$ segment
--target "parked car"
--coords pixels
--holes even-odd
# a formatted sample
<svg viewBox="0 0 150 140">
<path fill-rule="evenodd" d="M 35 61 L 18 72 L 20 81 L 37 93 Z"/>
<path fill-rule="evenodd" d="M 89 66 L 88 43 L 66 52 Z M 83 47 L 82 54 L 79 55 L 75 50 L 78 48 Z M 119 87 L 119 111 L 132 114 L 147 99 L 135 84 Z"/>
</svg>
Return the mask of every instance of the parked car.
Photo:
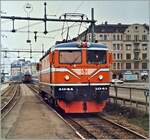
<svg viewBox="0 0 150 140">
<path fill-rule="evenodd" d="M 115 84 L 115 83 L 118 84 L 123 84 L 124 82 L 124 81 L 117 79 L 112 79 L 112 82 L 110 83 Z"/>
</svg>

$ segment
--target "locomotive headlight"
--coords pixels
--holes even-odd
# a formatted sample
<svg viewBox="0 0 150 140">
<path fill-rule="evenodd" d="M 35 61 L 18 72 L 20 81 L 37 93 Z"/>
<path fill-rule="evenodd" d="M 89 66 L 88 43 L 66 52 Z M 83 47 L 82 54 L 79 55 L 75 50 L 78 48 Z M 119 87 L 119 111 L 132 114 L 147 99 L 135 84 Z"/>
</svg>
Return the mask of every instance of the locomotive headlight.
<svg viewBox="0 0 150 140">
<path fill-rule="evenodd" d="M 99 80 L 102 80 L 103 79 L 103 75 L 99 75 Z"/>
<path fill-rule="evenodd" d="M 70 79 L 69 75 L 65 75 L 64 79 L 67 81 Z"/>
</svg>

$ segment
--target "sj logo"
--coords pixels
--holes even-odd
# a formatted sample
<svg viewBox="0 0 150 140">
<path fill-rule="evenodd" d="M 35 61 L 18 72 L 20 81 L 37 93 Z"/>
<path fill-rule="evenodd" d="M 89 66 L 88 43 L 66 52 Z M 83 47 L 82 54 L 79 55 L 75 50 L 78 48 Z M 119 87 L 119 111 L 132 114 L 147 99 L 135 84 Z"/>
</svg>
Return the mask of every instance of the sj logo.
<svg viewBox="0 0 150 140">
<path fill-rule="evenodd" d="M 81 75 L 88 75 L 88 69 L 83 69 L 82 67 L 81 71 Z"/>
</svg>

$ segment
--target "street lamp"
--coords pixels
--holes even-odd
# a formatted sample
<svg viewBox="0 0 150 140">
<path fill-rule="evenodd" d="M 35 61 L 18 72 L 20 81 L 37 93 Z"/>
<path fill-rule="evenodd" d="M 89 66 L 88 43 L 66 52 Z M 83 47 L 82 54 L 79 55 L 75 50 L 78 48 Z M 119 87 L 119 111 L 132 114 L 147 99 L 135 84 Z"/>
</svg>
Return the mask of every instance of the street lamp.
<svg viewBox="0 0 150 140">
<path fill-rule="evenodd" d="M 24 6 L 24 10 L 27 14 L 28 19 L 30 16 L 31 11 L 32 13 L 33 7 L 30 3 L 26 3 Z M 29 38 L 29 19 L 28 22 L 28 36 L 27 43 L 31 43 L 31 40 Z"/>
</svg>

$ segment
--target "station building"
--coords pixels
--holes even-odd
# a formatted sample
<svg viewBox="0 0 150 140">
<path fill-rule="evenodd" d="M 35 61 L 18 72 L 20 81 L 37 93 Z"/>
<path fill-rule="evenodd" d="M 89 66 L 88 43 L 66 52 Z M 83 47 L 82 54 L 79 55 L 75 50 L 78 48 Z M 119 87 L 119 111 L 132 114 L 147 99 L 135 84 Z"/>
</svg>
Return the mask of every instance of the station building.
<svg viewBox="0 0 150 140">
<path fill-rule="evenodd" d="M 38 71 L 37 73 L 36 67 L 36 63 L 30 62 L 32 61 L 27 61 L 24 59 L 19 59 L 17 60 L 12 63 L 11 64 L 11 75 L 12 79 L 16 79 L 15 80 L 22 78 L 23 75 L 27 73 L 31 74 L 32 76 L 37 77 Z"/>
</svg>

